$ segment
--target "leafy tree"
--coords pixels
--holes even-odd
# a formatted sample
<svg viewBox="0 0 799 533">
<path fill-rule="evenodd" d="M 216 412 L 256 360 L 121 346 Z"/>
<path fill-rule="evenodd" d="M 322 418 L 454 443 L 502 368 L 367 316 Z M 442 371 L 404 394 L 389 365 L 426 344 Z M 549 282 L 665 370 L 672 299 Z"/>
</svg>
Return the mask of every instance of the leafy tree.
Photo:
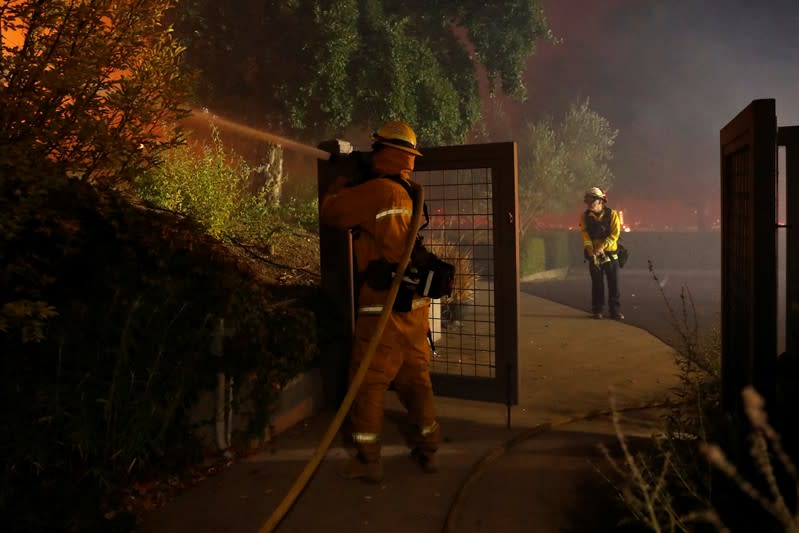
<svg viewBox="0 0 799 533">
<path fill-rule="evenodd" d="M 163 150 L 178 143 L 181 137 L 172 124 L 186 113 L 182 108 L 188 98 L 190 78 L 180 71 L 182 49 L 162 21 L 170 2 L 159 0 L 0 0 L 0 17 L 2 68 L 0 75 L 0 161 L 20 168 L 30 162 L 47 160 L 69 174 L 97 182 L 123 178 L 154 163 Z"/>
<path fill-rule="evenodd" d="M 519 99 L 525 96 L 522 78 L 525 59 L 534 52 L 536 40 L 550 38 L 540 1 L 508 0 L 487 4 L 476 0 L 457 1 L 311 0 L 268 1 L 240 0 L 191 0 L 184 11 L 176 12 L 180 34 L 186 39 L 190 62 L 202 71 L 199 95 L 204 104 L 219 112 L 246 118 L 268 128 L 310 140 L 337 135 L 352 126 L 370 129 L 387 119 L 400 118 L 413 124 L 423 145 L 461 142 L 480 117 L 477 65 L 485 67 L 492 91 L 498 89 Z"/>
<path fill-rule="evenodd" d="M 536 216 L 545 213 L 556 213 L 574 204 L 576 198 L 581 198 L 583 191 L 592 186 L 606 188 L 612 184 L 614 177 L 609 165 L 618 130 L 612 128 L 607 119 L 590 109 L 588 100 L 571 105 L 561 122 L 557 124 L 550 118 L 529 124 L 526 136 L 520 144 L 519 197 L 523 233 L 535 224 Z"/>
</svg>

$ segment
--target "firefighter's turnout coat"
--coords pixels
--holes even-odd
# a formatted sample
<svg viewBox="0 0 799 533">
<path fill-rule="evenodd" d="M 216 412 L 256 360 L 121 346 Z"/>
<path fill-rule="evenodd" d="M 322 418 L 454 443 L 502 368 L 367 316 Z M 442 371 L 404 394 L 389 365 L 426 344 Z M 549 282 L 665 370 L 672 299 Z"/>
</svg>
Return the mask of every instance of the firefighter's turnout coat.
<svg viewBox="0 0 799 533">
<path fill-rule="evenodd" d="M 601 315 L 605 304 L 604 275 L 607 279 L 608 292 L 607 297 L 607 305 L 611 316 L 621 317 L 620 308 L 620 294 L 618 282 L 618 273 L 619 265 L 618 258 L 619 240 L 621 233 L 620 217 L 616 210 L 604 206 L 600 212 L 596 213 L 590 210 L 586 210 L 580 220 L 580 225 L 584 247 L 591 246 L 593 250 L 597 250 L 601 245 L 604 254 L 598 256 L 588 257 L 588 264 L 592 285 L 592 313 Z"/>
<path fill-rule="evenodd" d="M 616 210 L 604 206 L 601 212 L 597 213 L 587 210 L 582 214 L 580 221 L 580 227 L 584 246 L 591 246 L 595 249 L 602 245 L 606 254 L 612 255 L 616 253 L 618 248 L 618 243 L 621 232 L 621 227 L 620 218 Z"/>
<path fill-rule="evenodd" d="M 410 423 L 416 428 L 417 447 L 424 452 L 434 452 L 438 446 L 440 432 L 435 419 L 432 388 L 429 371 L 431 350 L 427 340 L 430 298 L 416 297 L 409 312 L 392 311 L 372 361 L 350 411 L 353 440 L 363 460 L 368 462 L 380 460 L 380 436 L 383 422 L 385 393 L 392 382 L 401 401 L 408 411 Z M 339 178 L 331 186 L 322 202 L 320 218 L 323 223 L 342 228 L 358 228 L 357 235 L 353 243 L 356 267 L 362 273 L 370 261 L 384 259 L 393 264 L 400 261 L 411 225 L 413 202 L 405 188 L 390 179 L 370 179 L 353 186 L 347 186 L 347 178 Z M 376 290 L 362 282 L 359 287 L 356 329 L 349 374 L 351 380 L 364 356 L 388 295 L 388 290 Z M 391 147 L 384 147 L 373 155 L 373 170 L 380 175 L 398 175 L 409 181 L 415 156 Z M 355 276 L 362 280 L 366 276 Z"/>
</svg>

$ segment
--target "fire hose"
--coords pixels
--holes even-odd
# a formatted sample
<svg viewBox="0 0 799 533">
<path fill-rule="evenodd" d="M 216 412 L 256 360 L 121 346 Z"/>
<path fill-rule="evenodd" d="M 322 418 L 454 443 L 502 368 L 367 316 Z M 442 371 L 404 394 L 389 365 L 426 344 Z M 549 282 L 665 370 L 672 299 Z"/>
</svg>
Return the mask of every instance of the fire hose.
<svg viewBox="0 0 799 533">
<path fill-rule="evenodd" d="M 415 191 L 412 220 L 402 256 L 397 267 L 396 274 L 389 288 L 387 297 L 373 335 L 358 369 L 352 379 L 342 403 L 312 456 L 284 498 L 266 522 L 259 528 L 259 533 L 270 533 L 275 529 L 291 508 L 310 480 L 324 457 L 332 441 L 339 430 L 365 376 L 389 318 L 413 250 L 417 235 L 422 219 L 424 200 L 424 193 L 422 187 L 411 181 L 411 185 Z"/>
<path fill-rule="evenodd" d="M 359 367 L 351 381 L 345 397 L 312 456 L 276 509 L 259 530 L 259 533 L 272 533 L 296 502 L 317 469 L 327 452 L 353 402 L 368 369 L 388 320 L 413 250 L 418 230 L 422 220 L 424 196 L 423 189 L 417 184 L 411 183 L 415 191 L 412 221 L 402 256 L 397 267 L 397 273 L 389 288 L 387 298 L 372 337 Z M 540 424 L 524 430 L 498 447 L 488 452 L 474 464 L 467 479 L 461 484 L 450 507 L 441 533 L 450 533 L 454 531 L 459 509 L 471 489 L 488 466 L 520 443 L 564 425 L 612 414 L 613 409 L 601 409 L 561 418 L 549 422 Z M 659 401 L 619 409 L 615 412 L 623 412 L 668 406 L 672 403 Z"/>
<path fill-rule="evenodd" d="M 648 403 L 616 409 L 599 409 L 569 416 L 561 417 L 549 422 L 539 424 L 526 429 L 497 447 L 484 454 L 473 466 L 465 481 L 461 484 L 451 504 L 444 524 L 442 528 L 442 533 L 454 533 L 459 510 L 470 490 L 481 476 L 486 467 L 500 458 L 513 448 L 523 442 L 559 427 L 570 424 L 616 413 L 672 406 L 675 402 L 665 401 L 654 401 Z"/>
</svg>

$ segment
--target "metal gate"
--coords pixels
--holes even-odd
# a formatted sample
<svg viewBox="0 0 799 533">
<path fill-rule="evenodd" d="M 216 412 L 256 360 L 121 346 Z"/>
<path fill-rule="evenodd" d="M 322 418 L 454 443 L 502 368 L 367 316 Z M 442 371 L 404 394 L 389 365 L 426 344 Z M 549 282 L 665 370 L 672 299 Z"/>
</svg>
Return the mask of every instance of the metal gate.
<svg viewBox="0 0 799 533">
<path fill-rule="evenodd" d="M 720 131 L 721 150 L 722 294 L 722 401 L 725 412 L 741 414 L 741 389 L 751 383 L 771 404 L 775 394 L 776 334 L 776 211 L 775 206 L 776 184 L 776 145 L 777 125 L 774 99 L 754 100 Z"/>
<path fill-rule="evenodd" d="M 455 264 L 458 272 L 452 297 L 434 304 L 431 328 L 436 347 L 432 363 L 432 375 L 436 394 L 469 399 L 514 404 L 518 403 L 518 307 L 519 285 L 518 259 L 517 154 L 515 142 L 424 149 L 424 157 L 417 159 L 414 179 L 423 185 L 430 215 L 430 225 L 422 232 L 425 244 L 446 261 Z"/>
<path fill-rule="evenodd" d="M 435 301 L 431 309 L 431 330 L 436 348 L 432 361 L 432 376 L 436 395 L 512 404 L 518 403 L 518 345 L 517 338 L 519 282 L 518 268 L 517 159 L 515 142 L 422 149 L 424 156 L 417 159 L 413 179 L 423 185 L 430 216 L 430 224 L 422 233 L 425 245 L 446 261 L 461 267 L 456 277 L 456 286 L 452 299 Z M 324 226 L 319 229 L 323 290 L 334 299 L 339 314 L 352 329 L 355 321 L 351 239 L 348 233 Z M 345 390 L 346 361 L 324 360 L 322 369 L 330 398 L 339 402 Z M 320 197 L 335 177 L 353 171 L 352 165 L 320 161 L 318 171 Z"/>
</svg>

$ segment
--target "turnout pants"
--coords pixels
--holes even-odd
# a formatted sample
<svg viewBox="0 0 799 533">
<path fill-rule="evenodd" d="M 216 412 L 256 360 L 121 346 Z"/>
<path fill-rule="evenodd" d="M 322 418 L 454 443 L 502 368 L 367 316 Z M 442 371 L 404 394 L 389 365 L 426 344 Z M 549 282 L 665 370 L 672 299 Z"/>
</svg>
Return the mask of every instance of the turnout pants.
<svg viewBox="0 0 799 533">
<path fill-rule="evenodd" d="M 440 439 L 440 431 L 435 418 L 432 386 L 429 372 L 431 352 L 427 338 L 429 305 L 425 305 L 409 312 L 392 312 L 367 372 L 350 410 L 350 421 L 353 440 L 361 459 L 366 462 L 374 462 L 380 460 L 380 436 L 383 424 L 385 395 L 392 381 L 401 402 L 406 409 L 412 432 L 410 445 L 425 454 L 436 453 Z M 377 314 L 359 314 L 356 325 L 356 336 L 350 366 L 349 377 L 350 383 L 365 354 L 379 318 Z"/>
<path fill-rule="evenodd" d="M 605 303 L 605 283 L 604 278 L 607 278 L 608 297 L 607 300 L 608 310 L 611 315 L 620 312 L 620 293 L 618 283 L 618 277 L 619 265 L 617 260 L 611 260 L 597 266 L 593 262 L 589 260 L 589 269 L 592 285 L 592 313 L 602 313 Z"/>
</svg>

